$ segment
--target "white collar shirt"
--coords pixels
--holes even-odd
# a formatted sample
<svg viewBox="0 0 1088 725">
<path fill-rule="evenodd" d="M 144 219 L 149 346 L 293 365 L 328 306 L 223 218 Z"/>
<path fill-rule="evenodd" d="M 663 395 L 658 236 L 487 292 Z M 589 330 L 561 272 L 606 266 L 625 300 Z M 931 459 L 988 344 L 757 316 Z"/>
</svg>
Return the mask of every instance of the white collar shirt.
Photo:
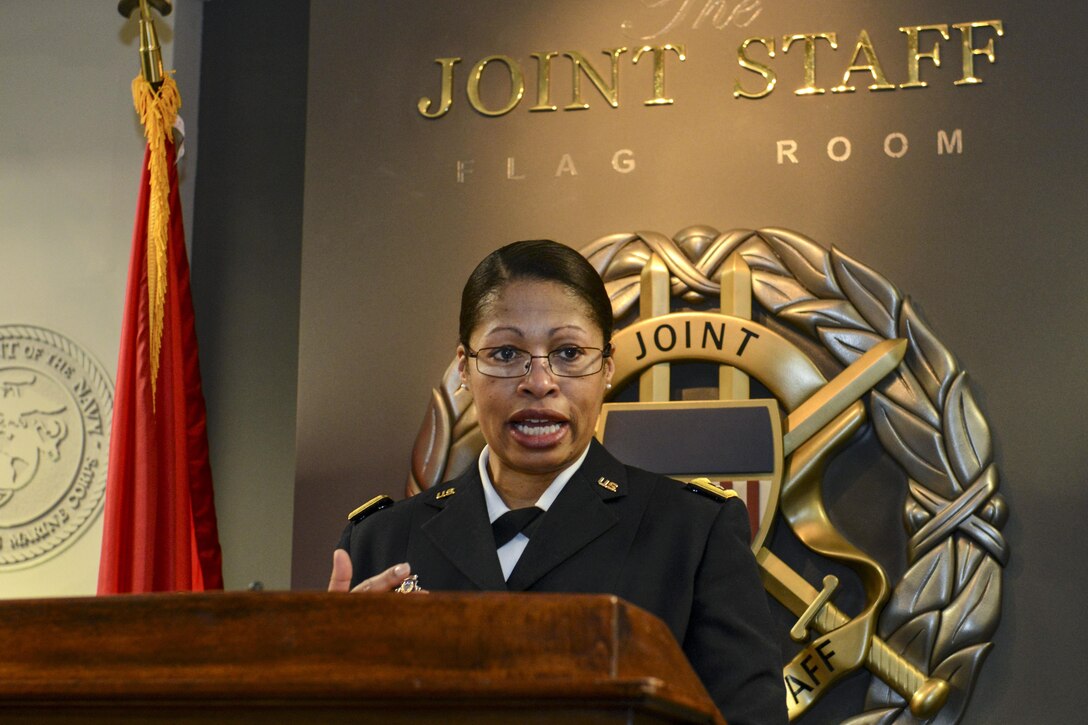
<svg viewBox="0 0 1088 725">
<path fill-rule="evenodd" d="M 492 524 L 503 514 L 510 510 L 493 485 L 488 470 L 490 451 L 486 445 L 478 458 L 478 464 L 489 520 Z M 535 506 L 547 511 L 576 471 L 580 468 L 588 454 L 588 445 L 578 459 L 560 473 L 536 501 Z M 502 569 L 504 580 L 508 580 L 530 539 L 522 533 L 518 533 L 513 539 L 497 549 L 498 558 Z"/>
</svg>

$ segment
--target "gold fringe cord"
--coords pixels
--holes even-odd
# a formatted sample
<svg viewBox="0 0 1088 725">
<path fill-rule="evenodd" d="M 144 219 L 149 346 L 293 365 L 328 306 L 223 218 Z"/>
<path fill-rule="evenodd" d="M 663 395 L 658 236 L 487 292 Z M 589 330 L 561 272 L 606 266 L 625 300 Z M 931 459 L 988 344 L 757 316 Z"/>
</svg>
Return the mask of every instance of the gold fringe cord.
<svg viewBox="0 0 1088 725">
<path fill-rule="evenodd" d="M 166 142 L 171 133 L 181 102 L 177 87 L 171 76 L 167 74 L 157 92 L 142 76 L 137 76 L 132 83 L 133 100 L 143 126 L 149 149 L 149 165 L 150 187 L 147 234 L 147 249 L 150 339 L 150 359 L 152 402 L 154 409 L 162 340 L 167 278 L 166 274 L 170 211 L 169 200 L 170 194 L 169 177 L 166 159 Z"/>
</svg>

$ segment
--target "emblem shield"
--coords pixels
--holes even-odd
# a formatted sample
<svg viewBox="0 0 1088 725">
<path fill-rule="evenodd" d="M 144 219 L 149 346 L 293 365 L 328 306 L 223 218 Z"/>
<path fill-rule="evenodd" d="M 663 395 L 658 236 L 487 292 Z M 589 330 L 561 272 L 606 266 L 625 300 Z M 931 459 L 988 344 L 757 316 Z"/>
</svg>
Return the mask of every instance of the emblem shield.
<svg viewBox="0 0 1088 725">
<path fill-rule="evenodd" d="M 597 438 L 615 455 L 626 463 L 685 481 L 704 477 L 724 489 L 734 490 L 748 508 L 752 550 L 759 551 L 768 535 L 777 509 L 783 470 L 781 415 L 775 400 L 758 399 L 742 401 L 688 401 L 609 403 L 604 406 L 598 423 Z"/>
</svg>

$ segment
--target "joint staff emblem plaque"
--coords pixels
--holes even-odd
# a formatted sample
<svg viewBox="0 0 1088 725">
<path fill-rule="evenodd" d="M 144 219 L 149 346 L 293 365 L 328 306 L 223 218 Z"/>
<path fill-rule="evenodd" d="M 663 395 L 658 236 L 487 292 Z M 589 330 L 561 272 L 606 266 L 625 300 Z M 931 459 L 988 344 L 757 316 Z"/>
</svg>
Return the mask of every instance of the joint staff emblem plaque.
<svg viewBox="0 0 1088 725">
<path fill-rule="evenodd" d="M 581 249 L 606 282 L 616 320 L 614 385 L 598 425 L 598 435 L 622 461 L 682 479 L 705 478 L 739 493 L 749 508 L 754 550 L 768 594 L 788 611 L 790 646 L 782 667 L 790 719 L 804 722 L 804 714 L 848 676 L 863 670 L 870 678 L 862 707 L 847 720 L 852 725 L 960 720 L 999 622 L 1002 573 L 1010 552 L 1001 530 L 1009 513 L 999 492 L 990 430 L 957 363 L 908 298 L 879 273 L 839 251 L 785 229 L 719 231 L 696 225 L 669 237 L 653 232 L 608 235 Z M 482 446 L 469 392 L 460 388 L 455 364 L 451 364 L 432 401 L 414 450 L 408 490 L 412 494 L 453 477 L 471 465 Z M 836 461 L 868 440 L 887 465 L 897 497 L 866 497 L 864 476 Z M 851 516 L 904 522 L 877 531 Z M 878 552 L 869 551 L 875 538 L 886 534 Z"/>
</svg>

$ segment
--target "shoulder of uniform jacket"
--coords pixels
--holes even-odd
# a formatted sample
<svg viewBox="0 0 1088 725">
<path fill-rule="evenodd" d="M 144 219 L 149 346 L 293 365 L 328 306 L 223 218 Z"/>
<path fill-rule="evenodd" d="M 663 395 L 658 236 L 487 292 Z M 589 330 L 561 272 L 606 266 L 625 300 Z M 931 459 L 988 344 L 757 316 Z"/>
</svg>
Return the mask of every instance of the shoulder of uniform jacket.
<svg viewBox="0 0 1088 725">
<path fill-rule="evenodd" d="M 697 478 L 684 484 L 684 488 L 691 491 L 720 502 L 740 496 L 736 491 L 729 489 L 725 489 L 706 478 Z"/>
<path fill-rule="evenodd" d="M 394 503 L 393 499 L 387 495 L 378 495 L 355 509 L 348 515 L 348 519 L 354 523 L 358 523 L 367 517 L 377 512 L 385 509 L 391 507 Z"/>
</svg>

